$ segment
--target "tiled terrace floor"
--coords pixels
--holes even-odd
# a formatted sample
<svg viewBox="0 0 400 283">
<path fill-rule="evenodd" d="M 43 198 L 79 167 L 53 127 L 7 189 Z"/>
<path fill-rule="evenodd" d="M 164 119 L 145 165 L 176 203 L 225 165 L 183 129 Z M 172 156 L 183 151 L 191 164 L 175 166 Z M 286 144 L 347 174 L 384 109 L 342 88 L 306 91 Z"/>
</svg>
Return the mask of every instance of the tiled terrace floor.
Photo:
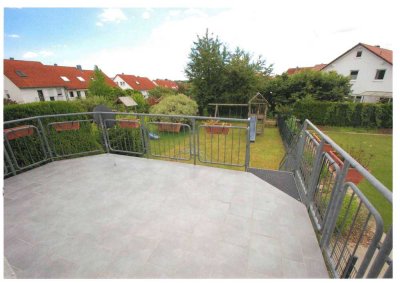
<svg viewBox="0 0 400 283">
<path fill-rule="evenodd" d="M 5 208 L 5 256 L 18 278 L 269 278 L 304 278 L 327 277 L 327 271 L 310 221 L 303 205 L 250 173 L 170 162 L 107 154 L 54 162 L 5 180 L 4 204 Z"/>
</svg>

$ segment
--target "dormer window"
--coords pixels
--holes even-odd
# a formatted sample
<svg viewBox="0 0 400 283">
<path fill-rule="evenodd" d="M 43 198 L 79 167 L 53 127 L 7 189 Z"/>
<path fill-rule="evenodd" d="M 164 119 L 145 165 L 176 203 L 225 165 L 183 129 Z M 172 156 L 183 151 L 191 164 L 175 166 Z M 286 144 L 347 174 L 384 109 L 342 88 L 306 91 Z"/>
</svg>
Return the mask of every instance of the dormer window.
<svg viewBox="0 0 400 283">
<path fill-rule="evenodd" d="M 85 80 L 85 79 L 79 76 L 78 75 L 77 79 L 82 82 L 86 81 Z"/>
<path fill-rule="evenodd" d="M 70 81 L 66 76 L 60 76 L 61 79 L 67 82 Z"/>
<path fill-rule="evenodd" d="M 361 57 L 362 55 L 362 51 L 357 51 L 356 57 Z"/>
<path fill-rule="evenodd" d="M 27 77 L 27 75 L 23 72 L 20 70 L 16 70 L 16 74 L 20 77 Z"/>
</svg>

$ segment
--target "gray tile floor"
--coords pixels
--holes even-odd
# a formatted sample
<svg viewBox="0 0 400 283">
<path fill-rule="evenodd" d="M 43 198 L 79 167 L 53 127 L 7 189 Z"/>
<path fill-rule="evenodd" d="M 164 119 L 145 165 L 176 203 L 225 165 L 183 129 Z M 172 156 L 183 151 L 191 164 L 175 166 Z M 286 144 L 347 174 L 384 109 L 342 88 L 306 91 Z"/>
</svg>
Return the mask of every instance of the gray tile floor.
<svg viewBox="0 0 400 283">
<path fill-rule="evenodd" d="M 5 257 L 18 278 L 319 278 L 328 276 L 320 250 L 310 221 L 303 205 L 250 173 L 164 161 L 107 154 L 54 162 L 5 180 L 4 202 L 5 240 Z"/>
</svg>

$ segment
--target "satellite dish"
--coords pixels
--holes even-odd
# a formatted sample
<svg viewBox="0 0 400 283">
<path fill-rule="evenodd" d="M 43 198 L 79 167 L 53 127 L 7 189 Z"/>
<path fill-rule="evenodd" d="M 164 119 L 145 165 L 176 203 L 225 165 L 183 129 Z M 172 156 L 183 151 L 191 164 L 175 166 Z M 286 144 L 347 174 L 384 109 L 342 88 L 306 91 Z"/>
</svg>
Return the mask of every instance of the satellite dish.
<svg viewBox="0 0 400 283">
<path fill-rule="evenodd" d="M 115 124 L 116 123 L 115 118 L 116 115 L 113 113 L 111 109 L 104 105 L 99 105 L 95 107 L 94 106 L 93 112 L 110 112 L 110 114 L 105 113 L 99 114 L 94 114 L 94 120 L 98 126 L 100 123 L 100 115 L 107 129 L 108 128 L 112 128 Z"/>
</svg>

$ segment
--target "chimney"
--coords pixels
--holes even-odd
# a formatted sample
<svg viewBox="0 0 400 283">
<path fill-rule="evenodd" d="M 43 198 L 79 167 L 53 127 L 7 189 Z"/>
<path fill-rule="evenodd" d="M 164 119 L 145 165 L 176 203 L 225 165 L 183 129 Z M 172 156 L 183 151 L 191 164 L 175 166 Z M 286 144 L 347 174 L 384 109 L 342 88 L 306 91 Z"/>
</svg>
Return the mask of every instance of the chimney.
<svg viewBox="0 0 400 283">
<path fill-rule="evenodd" d="M 76 67 L 78 70 L 82 71 L 82 66 L 80 65 L 76 65 Z"/>
<path fill-rule="evenodd" d="M 54 63 L 54 66 L 58 66 L 57 63 Z"/>
<path fill-rule="evenodd" d="M 374 46 L 380 48 L 380 45 L 376 45 Z"/>
<path fill-rule="evenodd" d="M 10 60 L 14 60 L 14 57 L 10 57 Z"/>
</svg>

